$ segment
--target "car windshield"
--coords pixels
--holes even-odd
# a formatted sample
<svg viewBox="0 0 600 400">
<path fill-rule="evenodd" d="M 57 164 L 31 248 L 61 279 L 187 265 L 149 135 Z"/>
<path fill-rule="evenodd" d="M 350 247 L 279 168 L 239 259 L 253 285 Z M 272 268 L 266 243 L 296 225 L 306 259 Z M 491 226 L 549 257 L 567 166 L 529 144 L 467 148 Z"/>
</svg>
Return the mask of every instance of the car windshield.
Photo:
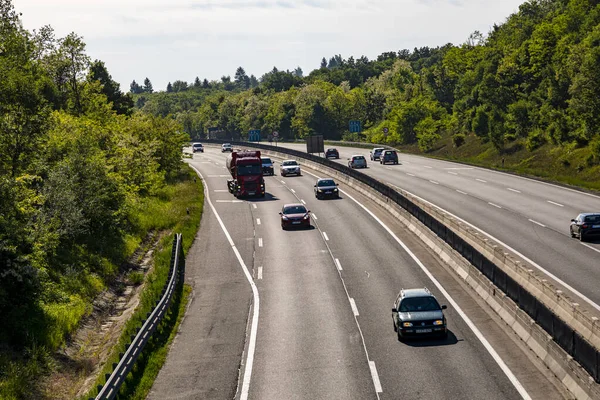
<svg viewBox="0 0 600 400">
<path fill-rule="evenodd" d="M 250 164 L 248 165 L 241 165 L 237 167 L 237 174 L 240 176 L 257 175 L 261 173 L 262 171 L 262 166 L 260 165 L 256 165 Z"/>
<path fill-rule="evenodd" d="M 261 159 L 263 164 L 270 164 L 273 162 L 269 159 L 271 158 L 263 158 Z"/>
<path fill-rule="evenodd" d="M 329 180 L 322 180 L 318 181 L 317 185 L 320 186 L 324 186 L 322 187 L 329 186 L 335 186 L 335 184 L 333 180 L 327 179 Z"/>
<path fill-rule="evenodd" d="M 329 148 L 331 149 L 327 149 L 327 152 L 336 152 L 337 150 L 333 148 Z"/>
<path fill-rule="evenodd" d="M 298 165 L 297 162 L 292 160 L 293 161 L 283 161 L 282 165 L 285 166 L 296 166 Z"/>
<path fill-rule="evenodd" d="M 593 223 L 600 223 L 600 214 L 596 215 L 589 215 L 584 217 L 584 222 Z"/>
<path fill-rule="evenodd" d="M 401 303 L 400 308 L 400 312 L 411 312 L 430 311 L 434 311 L 442 309 L 436 299 L 430 296 L 426 297 L 413 297 L 405 298 Z"/>
<path fill-rule="evenodd" d="M 300 205 L 295 205 L 293 206 L 287 206 L 283 208 L 283 214 L 303 214 L 307 212 L 306 208 L 304 206 Z"/>
<path fill-rule="evenodd" d="M 202 144 L 195 144 L 192 146 L 197 147 L 202 147 Z"/>
</svg>

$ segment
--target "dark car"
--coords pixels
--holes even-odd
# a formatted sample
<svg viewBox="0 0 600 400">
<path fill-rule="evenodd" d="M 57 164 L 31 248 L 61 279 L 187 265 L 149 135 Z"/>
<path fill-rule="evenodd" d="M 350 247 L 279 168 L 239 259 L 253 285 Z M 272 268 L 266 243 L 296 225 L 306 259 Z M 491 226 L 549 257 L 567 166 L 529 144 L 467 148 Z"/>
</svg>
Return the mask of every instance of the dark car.
<svg viewBox="0 0 600 400">
<path fill-rule="evenodd" d="M 325 158 L 332 158 L 339 159 L 339 153 L 337 149 L 333 148 L 328 148 L 325 153 Z"/>
<path fill-rule="evenodd" d="M 296 204 L 285 204 L 282 208 L 281 212 L 279 213 L 281 217 L 281 225 L 283 230 L 293 227 L 301 227 L 308 228 L 311 226 L 310 221 L 310 211 L 302 204 L 298 203 Z"/>
<path fill-rule="evenodd" d="M 261 160 L 263 172 L 264 175 L 274 175 L 274 168 L 273 163 L 271 159 L 267 157 L 261 157 Z"/>
<path fill-rule="evenodd" d="M 333 179 L 329 178 L 319 178 L 314 186 L 314 191 L 316 199 L 321 199 L 329 197 L 334 198 L 339 198 L 339 194 L 338 185 Z"/>
<path fill-rule="evenodd" d="M 376 161 L 380 159 L 380 156 L 384 149 L 385 148 L 374 148 L 374 149 L 370 151 L 370 160 L 372 161 Z"/>
<path fill-rule="evenodd" d="M 204 152 L 204 148 L 202 144 L 200 143 L 193 143 L 192 147 L 193 153 L 200 152 Z"/>
<path fill-rule="evenodd" d="M 432 293 L 426 288 L 420 288 L 416 289 L 402 289 L 392 307 L 392 317 L 394 329 L 397 333 L 399 342 L 408 337 L 435 336 L 447 337 L 447 323 L 442 310 L 448 308 L 444 305 L 440 305 Z"/>
<path fill-rule="evenodd" d="M 385 150 L 381 153 L 380 158 L 380 164 L 384 164 L 389 163 L 398 164 L 398 155 L 396 151 L 394 150 Z"/>
<path fill-rule="evenodd" d="M 570 232 L 571 237 L 579 237 L 580 241 L 585 241 L 588 237 L 596 235 L 600 235 L 600 213 L 580 213 L 576 219 L 571 219 Z"/>
</svg>

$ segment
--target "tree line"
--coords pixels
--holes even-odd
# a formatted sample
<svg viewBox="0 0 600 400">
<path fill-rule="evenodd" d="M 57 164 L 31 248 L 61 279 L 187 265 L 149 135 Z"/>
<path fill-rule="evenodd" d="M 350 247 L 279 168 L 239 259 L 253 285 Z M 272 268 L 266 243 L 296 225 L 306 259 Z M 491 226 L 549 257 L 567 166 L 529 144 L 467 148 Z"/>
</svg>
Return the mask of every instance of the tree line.
<svg viewBox="0 0 600 400">
<path fill-rule="evenodd" d="M 51 350 L 59 346 L 91 307 L 91 300 L 116 274 L 125 254 L 131 251 L 132 239 L 140 228 L 140 222 L 135 219 L 146 198 L 157 195 L 181 167 L 181 145 L 189 139 L 175 120 L 136 112 L 132 96 L 122 92 L 101 60 L 92 61 L 86 53 L 84 40 L 74 33 L 58 38 L 49 25 L 32 32 L 25 30 L 11 0 L 0 0 L 0 160 L 0 335 L 0 365 L 4 366 L 5 356 L 25 347 L 44 346 Z"/>
<path fill-rule="evenodd" d="M 417 144 L 423 152 L 433 149 L 442 137 L 451 137 L 455 146 L 460 146 L 468 135 L 473 135 L 502 152 L 514 146 L 521 146 L 532 151 L 543 145 L 590 147 L 589 163 L 597 163 L 600 156 L 600 51 L 598 46 L 600 34 L 600 7 L 596 0 L 531 0 L 522 4 L 517 12 L 509 16 L 503 24 L 495 25 L 487 35 L 475 31 L 463 44 L 385 52 L 372 61 L 364 56 L 357 59 L 337 55 L 322 59 L 319 67 L 305 76 L 301 72 L 273 70 L 265 74 L 254 84 L 246 85 L 243 80 L 215 82 L 190 91 L 136 96 L 136 107 L 150 114 L 166 116 L 170 115 L 184 126 L 184 130 L 193 137 L 203 138 L 211 127 L 217 127 L 232 136 L 245 137 L 249 129 L 261 129 L 265 134 L 277 130 L 285 139 L 298 139 L 314 133 L 323 134 L 326 139 L 350 139 L 393 144 Z M 348 132 L 348 120 L 361 120 L 364 131 L 358 135 Z"/>
</svg>

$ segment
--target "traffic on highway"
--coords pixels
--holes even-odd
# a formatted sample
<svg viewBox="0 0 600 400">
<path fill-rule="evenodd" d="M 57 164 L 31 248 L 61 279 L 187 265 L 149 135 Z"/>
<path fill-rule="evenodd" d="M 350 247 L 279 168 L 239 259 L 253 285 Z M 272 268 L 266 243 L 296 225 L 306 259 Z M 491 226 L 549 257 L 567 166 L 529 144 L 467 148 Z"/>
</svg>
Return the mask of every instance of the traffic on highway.
<svg viewBox="0 0 600 400">
<path fill-rule="evenodd" d="M 205 150 L 188 161 L 205 182 L 205 216 L 187 261 L 187 277 L 195 281 L 197 296 L 191 303 L 176 342 L 149 398 L 215 398 L 266 399 L 393 399 L 414 397 L 432 399 L 464 398 L 499 399 L 536 398 L 555 399 L 564 398 L 560 386 L 503 327 L 501 322 L 444 270 L 439 261 L 404 227 L 355 191 L 302 165 L 302 160 L 296 160 L 302 175 L 264 177 L 265 196 L 232 197 L 228 192 L 225 159 L 218 147 L 205 146 Z M 319 199 L 321 185 L 330 191 L 327 202 Z M 289 160 L 270 157 L 275 165 Z M 177 379 L 176 389 L 165 383 Z M 348 158 L 341 149 L 340 163 Z"/>
</svg>

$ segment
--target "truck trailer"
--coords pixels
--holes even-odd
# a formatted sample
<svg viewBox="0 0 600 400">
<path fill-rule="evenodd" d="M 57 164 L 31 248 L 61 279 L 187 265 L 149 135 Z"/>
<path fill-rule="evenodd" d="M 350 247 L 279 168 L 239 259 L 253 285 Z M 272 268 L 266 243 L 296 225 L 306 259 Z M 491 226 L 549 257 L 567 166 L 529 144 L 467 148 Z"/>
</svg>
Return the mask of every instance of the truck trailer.
<svg viewBox="0 0 600 400">
<path fill-rule="evenodd" d="M 260 151 L 251 151 L 245 150 L 243 151 L 235 150 L 227 157 L 226 166 L 233 178 L 227 181 L 228 189 L 235 197 L 250 196 L 256 196 L 265 197 L 265 184 L 263 176 L 263 172 Z"/>
</svg>

